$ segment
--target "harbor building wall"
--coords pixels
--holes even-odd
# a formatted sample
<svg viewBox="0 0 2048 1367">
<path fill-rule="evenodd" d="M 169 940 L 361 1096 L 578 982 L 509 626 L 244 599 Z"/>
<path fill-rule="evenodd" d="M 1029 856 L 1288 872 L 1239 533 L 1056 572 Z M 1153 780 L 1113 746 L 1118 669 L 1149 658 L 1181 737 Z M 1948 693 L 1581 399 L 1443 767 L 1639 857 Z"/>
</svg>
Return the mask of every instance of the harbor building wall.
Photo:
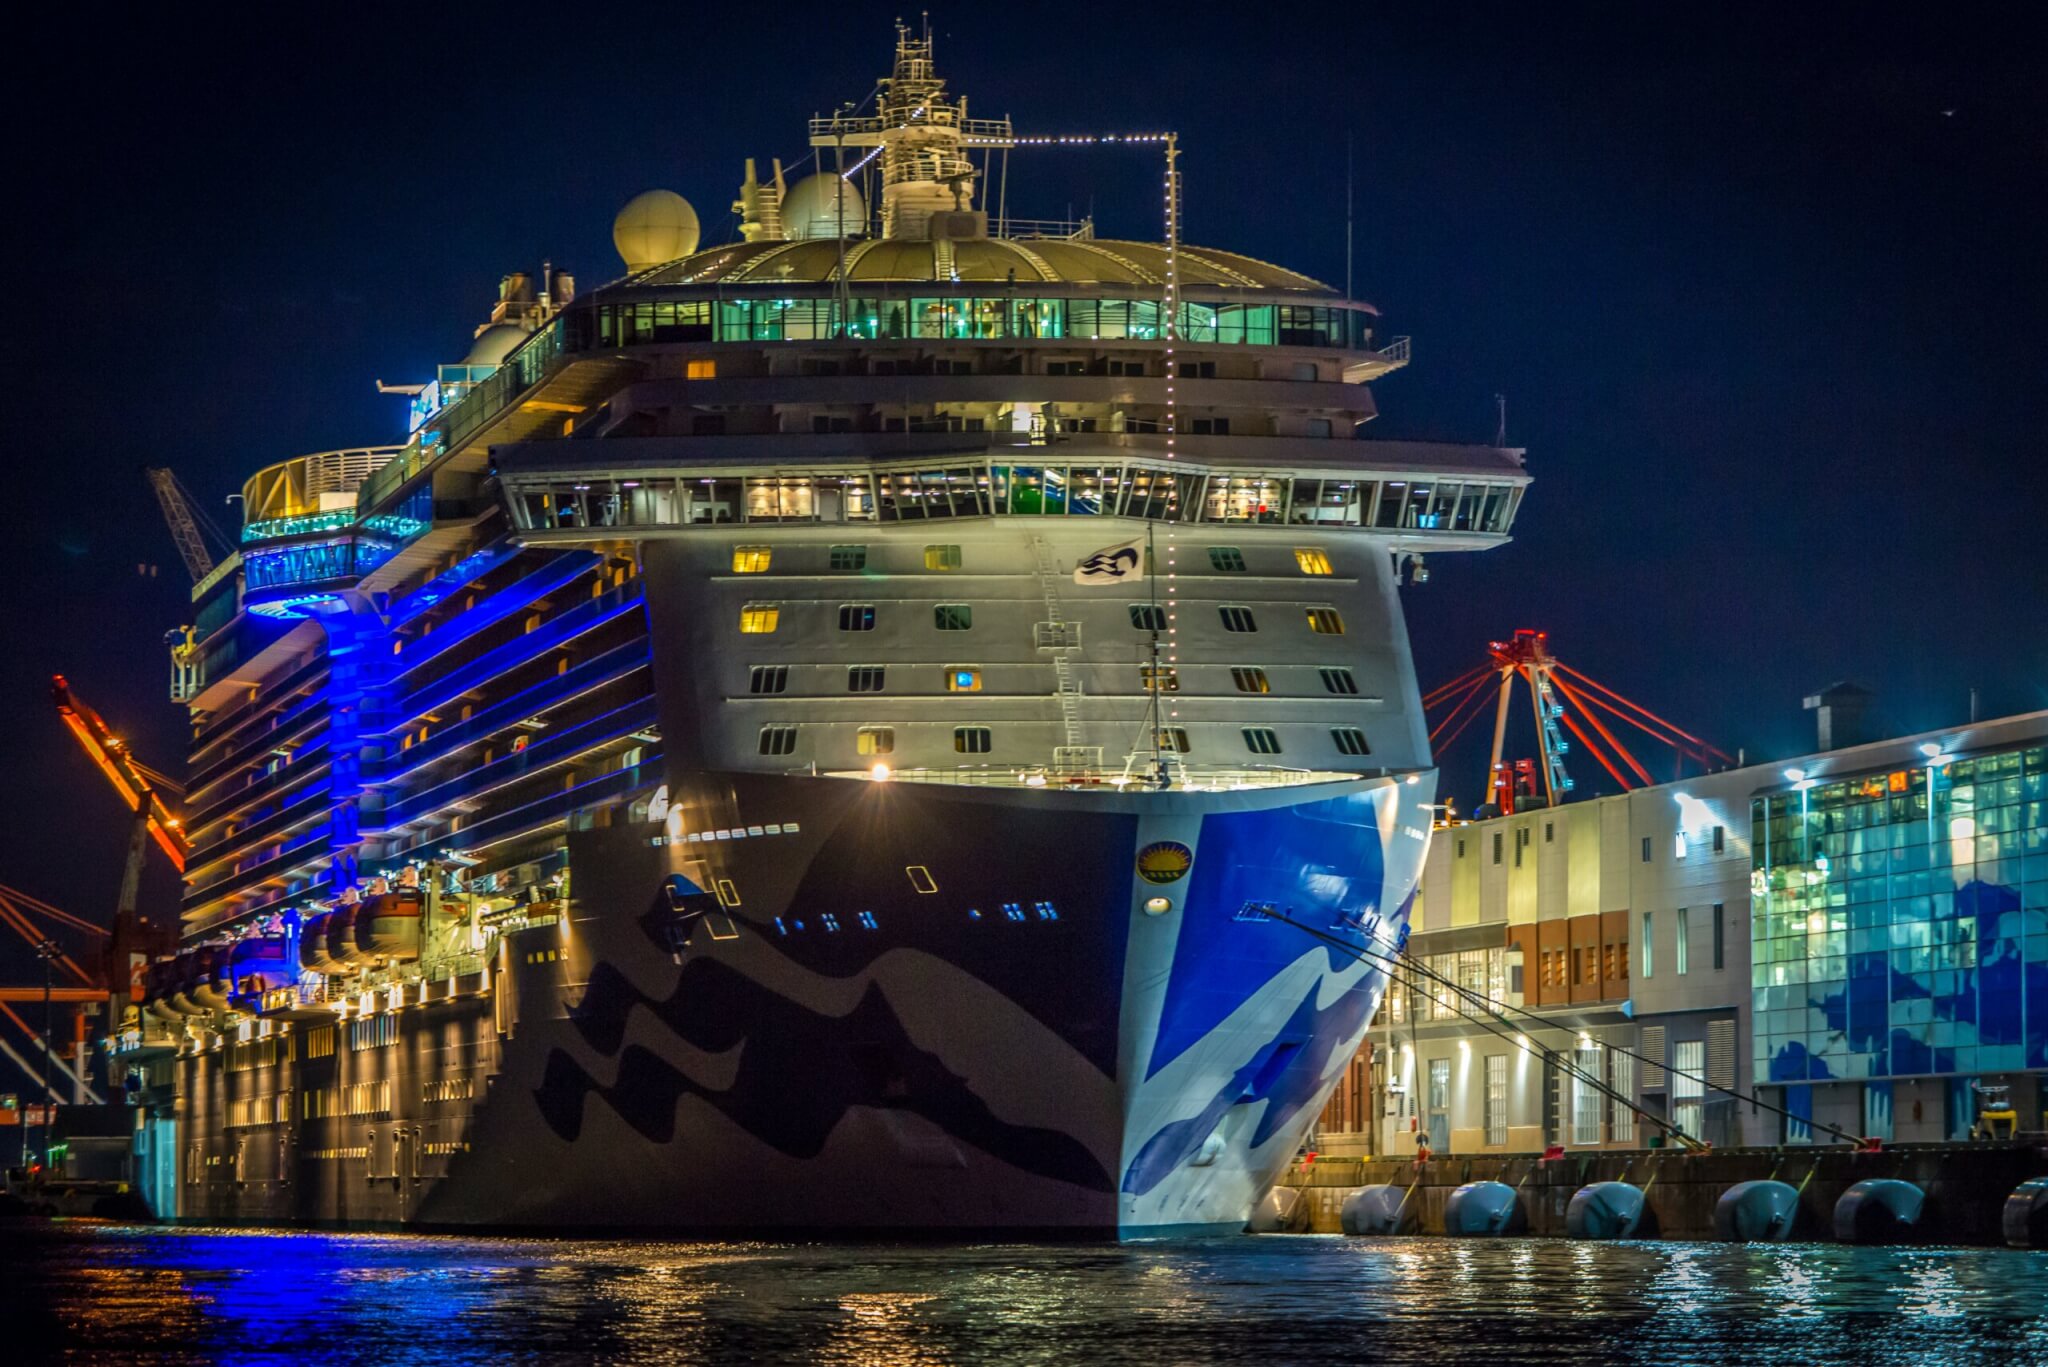
<svg viewBox="0 0 2048 1367">
<path fill-rule="evenodd" d="M 1589 1072 L 1651 1114 L 1719 1147 L 1834 1142 L 1829 1128 L 1897 1143 L 1967 1140 L 1985 1087 L 2005 1087 L 2022 1131 L 2048 1128 L 2048 712 L 2033 713 L 1696 777 L 1616 795 L 1440 828 L 1435 834 L 1414 911 L 1410 961 L 1498 1003 L 1508 1025 L 1464 1005 L 1458 992 L 1420 977 L 1394 986 L 1320 1123 L 1314 1147 L 1324 1157 L 1411 1157 L 1423 1143 L 1437 1156 L 1639 1149 L 1657 1128 L 1572 1075 Z"/>
</svg>

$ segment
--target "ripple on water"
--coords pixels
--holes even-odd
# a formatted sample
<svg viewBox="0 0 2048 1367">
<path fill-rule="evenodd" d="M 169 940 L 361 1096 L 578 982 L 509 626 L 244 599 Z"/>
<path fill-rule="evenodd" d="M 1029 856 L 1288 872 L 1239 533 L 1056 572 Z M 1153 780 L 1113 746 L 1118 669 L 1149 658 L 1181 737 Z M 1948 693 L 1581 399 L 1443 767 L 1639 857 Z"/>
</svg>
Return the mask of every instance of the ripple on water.
<svg viewBox="0 0 2048 1367">
<path fill-rule="evenodd" d="M 1365 1240 L 1280 1236 L 1121 1245 L 929 1245 L 548 1240 L 127 1227 L 56 1223 L 0 1230 L 0 1303 L 16 1345 L 72 1349 L 100 1360 L 293 1361 L 346 1358 L 438 1365 L 589 1357 L 622 1362 L 799 1359 L 833 1364 L 1260 1363 L 1379 1361 L 1485 1363 L 1692 1362 L 1801 1363 L 1827 1360 L 1919 1364 L 2048 1362 L 2048 1254 L 1986 1249 L 1534 1241 Z"/>
</svg>

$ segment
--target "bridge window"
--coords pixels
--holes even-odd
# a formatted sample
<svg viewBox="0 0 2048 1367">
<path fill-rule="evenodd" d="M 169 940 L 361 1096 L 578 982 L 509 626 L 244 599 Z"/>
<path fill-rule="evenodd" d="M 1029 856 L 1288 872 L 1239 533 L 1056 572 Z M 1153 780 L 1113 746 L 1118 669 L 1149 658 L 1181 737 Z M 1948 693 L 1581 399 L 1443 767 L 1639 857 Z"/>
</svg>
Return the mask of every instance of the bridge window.
<svg viewBox="0 0 2048 1367">
<path fill-rule="evenodd" d="M 972 629 L 972 609 L 970 605 L 962 604 L 939 604 L 934 607 L 934 620 L 935 628 L 942 631 L 958 631 Z"/>
<path fill-rule="evenodd" d="M 772 557 L 772 547 L 765 545 L 737 545 L 732 550 L 732 571 L 737 574 L 763 573 L 769 569 Z"/>
<path fill-rule="evenodd" d="M 773 634 L 779 625 L 779 605 L 768 603 L 749 603 L 743 606 L 740 616 L 740 632 L 747 634 Z"/>
<path fill-rule="evenodd" d="M 1250 608 L 1241 606 L 1221 606 L 1218 611 L 1224 630 L 1235 633 L 1253 633 L 1257 631 L 1254 614 Z"/>
<path fill-rule="evenodd" d="M 869 631 L 874 629 L 876 617 L 876 608 L 870 604 L 842 604 L 839 609 L 838 623 L 840 631 Z"/>
<path fill-rule="evenodd" d="M 852 693 L 878 693 L 885 690 L 885 666 L 853 666 L 848 669 L 848 691 Z"/>
<path fill-rule="evenodd" d="M 953 735 L 955 752 L 967 754 L 988 754 L 992 748 L 992 730 L 987 727 L 961 727 L 955 729 Z"/>
<path fill-rule="evenodd" d="M 1331 729 L 1331 734 L 1338 750 L 1341 754 L 1349 756 L 1364 756 L 1370 754 L 1370 748 L 1365 734 L 1362 729 L 1353 727 L 1339 727 Z"/>
<path fill-rule="evenodd" d="M 788 668 L 784 666 L 757 666 L 750 669 L 749 691 L 753 694 L 780 694 L 786 691 L 788 679 Z"/>
<path fill-rule="evenodd" d="M 866 756 L 891 754 L 894 748 L 894 729 L 887 727 L 862 727 L 857 731 L 856 742 L 857 753 Z"/>
<path fill-rule="evenodd" d="M 1313 607 L 1306 610 L 1308 622 L 1313 633 L 1339 635 L 1344 634 L 1344 626 L 1341 616 L 1336 609 L 1327 607 Z"/>
<path fill-rule="evenodd" d="M 1264 669 L 1257 667 L 1233 667 L 1231 673 L 1234 685 L 1239 692 L 1265 694 L 1272 692 L 1268 677 Z"/>
<path fill-rule="evenodd" d="M 1303 574 L 1311 576 L 1330 576 L 1333 572 L 1333 567 L 1327 554 L 1319 548 L 1307 548 L 1297 547 L 1294 552 L 1299 567 Z"/>
<path fill-rule="evenodd" d="M 1208 556 L 1213 569 L 1224 572 L 1244 572 L 1246 567 L 1240 548 L 1224 546 L 1208 547 Z"/>
<path fill-rule="evenodd" d="M 794 726 L 762 726 L 759 735 L 759 754 L 772 756 L 789 755 L 795 751 L 798 728 Z"/>
<path fill-rule="evenodd" d="M 867 546 L 863 544 L 832 545 L 830 549 L 829 568 L 835 571 L 858 571 L 865 568 L 867 557 Z"/>
<path fill-rule="evenodd" d="M 1282 753 L 1282 747 L 1276 732 L 1270 728 L 1243 728 L 1242 734 L 1248 749 L 1254 754 L 1275 755 Z"/>
<path fill-rule="evenodd" d="M 1348 668 L 1334 667 L 1327 667 L 1319 670 L 1320 680 L 1328 693 L 1344 695 L 1355 695 L 1359 693 L 1359 687 L 1352 671 Z"/>
<path fill-rule="evenodd" d="M 1131 604 L 1128 609 L 1131 625 L 1137 630 L 1162 632 L 1168 630 L 1166 610 L 1163 606 L 1150 604 Z"/>
</svg>

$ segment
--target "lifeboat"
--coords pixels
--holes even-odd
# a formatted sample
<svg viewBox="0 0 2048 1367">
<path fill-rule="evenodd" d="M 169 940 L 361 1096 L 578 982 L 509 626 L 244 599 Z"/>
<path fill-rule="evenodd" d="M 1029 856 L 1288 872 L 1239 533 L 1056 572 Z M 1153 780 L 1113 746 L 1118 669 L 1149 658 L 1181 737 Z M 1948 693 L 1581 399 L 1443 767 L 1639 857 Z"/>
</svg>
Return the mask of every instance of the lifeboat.
<svg viewBox="0 0 2048 1367">
<path fill-rule="evenodd" d="M 184 948 L 166 967 L 167 1003 L 181 1016 L 199 1016 L 207 1014 L 209 1008 L 201 1004 L 194 995 L 195 989 L 211 978 L 207 965 L 202 964 L 202 957 L 209 960 L 215 952 L 211 945 Z"/>
<path fill-rule="evenodd" d="M 182 1020 L 184 1013 L 169 1003 L 168 998 L 173 989 L 178 963 L 177 958 L 173 957 L 151 962 L 145 971 L 144 1011 L 159 1019 L 173 1022 Z"/>
<path fill-rule="evenodd" d="M 237 1004 L 247 1006 L 258 1005 L 265 992 L 297 983 L 298 966 L 291 954 L 290 938 L 283 934 L 253 936 L 236 942 L 230 949 L 228 961 L 232 1000 Z"/>
<path fill-rule="evenodd" d="M 364 961 L 356 949 L 355 926 L 361 908 L 360 904 L 350 904 L 337 907 L 326 916 L 325 952 L 333 966 L 327 972 L 342 972 L 364 966 Z"/>
<path fill-rule="evenodd" d="M 333 913 L 321 913 L 308 918 L 302 926 L 299 945 L 299 964 L 304 969 L 325 974 L 336 972 L 341 966 L 333 960 L 327 950 L 327 934 Z"/>
<path fill-rule="evenodd" d="M 404 889 L 369 897 L 357 908 L 354 920 L 354 938 L 359 957 L 364 960 L 400 961 L 417 959 L 420 953 L 424 907 L 423 893 L 416 889 Z"/>
<path fill-rule="evenodd" d="M 230 973 L 230 948 L 226 946 L 202 946 L 195 957 L 198 971 L 188 988 L 189 997 L 204 1011 L 221 1011 L 229 1009 L 232 984 Z"/>
</svg>

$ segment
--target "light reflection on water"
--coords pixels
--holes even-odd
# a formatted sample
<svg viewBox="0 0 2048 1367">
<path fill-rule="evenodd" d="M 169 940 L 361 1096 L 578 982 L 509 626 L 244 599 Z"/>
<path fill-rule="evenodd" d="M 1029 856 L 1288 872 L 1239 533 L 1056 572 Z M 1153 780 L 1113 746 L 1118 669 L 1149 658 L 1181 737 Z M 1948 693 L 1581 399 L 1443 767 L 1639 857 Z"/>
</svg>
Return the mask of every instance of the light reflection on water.
<svg viewBox="0 0 2048 1367">
<path fill-rule="evenodd" d="M 1126 1245 L 952 1245 L 679 1243 L 163 1229 L 53 1223 L 0 1227 L 0 1316 L 10 1349 L 75 1351 L 98 1360 L 434 1362 L 439 1367 L 507 1360 L 705 1361 L 798 1360 L 866 1367 L 894 1364 L 1433 1362 L 1531 1363 L 1609 1361 L 1791 1363 L 1842 1361 L 1923 1364 L 2048 1362 L 2048 1254 L 2001 1249 L 1862 1249 L 1827 1245 L 1601 1244 L 1548 1241 L 1351 1240 L 1327 1236 L 1242 1238 Z"/>
</svg>

